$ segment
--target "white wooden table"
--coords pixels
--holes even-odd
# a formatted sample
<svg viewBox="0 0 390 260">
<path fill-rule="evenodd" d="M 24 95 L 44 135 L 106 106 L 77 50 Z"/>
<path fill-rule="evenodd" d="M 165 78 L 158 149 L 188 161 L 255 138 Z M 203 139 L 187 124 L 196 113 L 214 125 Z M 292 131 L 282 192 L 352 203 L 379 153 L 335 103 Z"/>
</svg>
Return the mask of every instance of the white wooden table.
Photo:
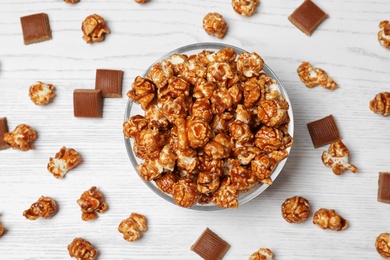
<svg viewBox="0 0 390 260">
<path fill-rule="evenodd" d="M 22 123 L 31 125 L 38 133 L 35 149 L 27 152 L 9 149 L 0 152 L 0 221 L 8 231 L 0 239 L 0 260 L 23 259 L 68 259 L 67 245 L 77 236 L 85 237 L 100 250 L 99 259 L 200 259 L 189 249 L 207 226 L 232 245 L 224 259 L 245 259 L 261 247 L 268 247 L 275 253 L 275 259 L 381 259 L 374 248 L 375 239 L 381 232 L 390 232 L 390 205 L 376 202 L 378 171 L 390 171 L 390 120 L 370 112 L 368 103 L 377 93 L 390 90 L 390 51 L 380 46 L 377 40 L 378 25 L 381 20 L 390 19 L 390 2 L 386 0 L 367 1 L 351 0 L 314 1 L 330 16 L 309 38 L 286 19 L 303 0 L 263 0 L 254 16 L 242 17 L 235 13 L 227 0 L 203 1 L 173 1 L 151 0 L 148 4 L 140 5 L 131 0 L 81 0 L 77 5 L 69 5 L 60 0 L 2 0 L 0 4 L 0 117 L 7 116 L 10 130 Z M 228 43 L 260 54 L 279 77 L 289 94 L 294 112 L 295 132 L 295 143 L 284 169 L 272 186 L 252 201 L 233 210 L 202 212 L 177 207 L 164 201 L 147 188 L 135 172 L 127 156 L 122 131 L 123 116 L 127 99 L 126 95 L 135 77 L 163 54 L 180 46 L 205 41 Z M 321 154 L 327 147 L 314 149 L 305 124 L 330 114 L 334 115 L 343 140 L 351 152 L 351 161 L 360 169 L 356 175 L 348 171 L 338 177 L 321 163 Z M 102 119 L 80 119 L 73 116 L 73 88 L 94 88 L 95 71 L 99 68 L 124 70 L 123 99 L 104 99 L 104 115 Z M 325 231 L 312 224 L 312 218 L 300 225 L 288 224 L 281 216 L 280 206 L 285 199 L 297 195 L 304 196 L 310 201 L 313 212 L 322 207 L 335 209 L 350 222 L 350 227 L 343 232 Z M 40 12 L 48 13 L 53 34 L 52 40 L 36 44 L 24 46 L 19 17 Z M 100 188 L 107 198 L 109 210 L 93 222 L 83 222 L 77 200 L 82 192 L 94 185 Z M 54 179 L 46 168 L 49 159 L 64 145 L 75 148 L 82 154 L 84 162 L 62 179 Z M 340 85 L 339 89 L 330 91 L 320 87 L 308 89 L 299 80 L 296 70 L 302 61 L 309 61 L 315 66 L 324 69 Z M 105 18 L 111 31 L 104 42 L 88 45 L 82 40 L 81 23 L 85 17 L 96 12 Z M 139 241 L 132 243 L 125 241 L 117 230 L 118 224 L 132 212 L 144 214 L 149 219 L 149 229 Z M 42 195 L 54 197 L 59 205 L 59 211 L 53 219 L 26 220 L 21 213 Z M 56 85 L 57 95 L 53 103 L 43 107 L 36 107 L 28 97 L 28 87 L 38 80 Z M 224 39 L 220 40 L 206 34 L 202 27 L 202 18 L 209 12 L 218 12 L 224 16 L 230 28 Z"/>
</svg>

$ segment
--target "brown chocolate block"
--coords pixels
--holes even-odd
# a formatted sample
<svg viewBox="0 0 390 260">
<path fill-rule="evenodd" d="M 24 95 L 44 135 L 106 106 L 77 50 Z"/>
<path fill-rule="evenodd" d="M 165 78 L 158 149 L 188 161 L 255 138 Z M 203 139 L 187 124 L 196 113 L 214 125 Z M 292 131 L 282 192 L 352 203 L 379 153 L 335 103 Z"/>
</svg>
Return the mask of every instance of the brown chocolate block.
<svg viewBox="0 0 390 260">
<path fill-rule="evenodd" d="M 3 150 L 8 148 L 11 146 L 6 142 L 4 140 L 4 134 L 8 132 L 9 132 L 7 121 L 6 117 L 2 117 L 1 119 L 0 117 L 0 150 Z"/>
<path fill-rule="evenodd" d="M 307 125 L 308 130 L 310 134 L 314 147 L 317 148 L 337 141 L 340 140 L 340 135 L 336 124 L 332 115 L 323 118 L 309 123 Z"/>
<path fill-rule="evenodd" d="M 77 117 L 102 118 L 102 115 L 103 106 L 102 101 L 102 94 L 101 90 L 89 89 L 75 89 L 73 94 L 74 110 L 74 116 Z"/>
<path fill-rule="evenodd" d="M 119 70 L 96 69 L 95 89 L 99 89 L 102 90 L 102 96 L 106 98 L 121 98 L 122 96 L 122 87 L 123 71 Z"/>
<path fill-rule="evenodd" d="M 379 202 L 388 203 L 390 204 L 390 172 L 379 172 L 378 187 L 378 195 L 377 199 Z"/>
<path fill-rule="evenodd" d="M 22 29 L 24 41 L 25 45 L 46 41 L 52 39 L 51 30 L 48 15 L 44 13 L 39 13 L 37 14 L 29 15 L 20 18 Z"/>
<path fill-rule="evenodd" d="M 191 248 L 192 252 L 193 251 L 206 260 L 221 260 L 229 249 L 230 249 L 230 245 L 225 241 L 208 228 L 206 228 L 206 229 Z"/>
<path fill-rule="evenodd" d="M 314 3 L 310 0 L 305 0 L 288 18 L 290 22 L 294 24 L 296 27 L 309 36 L 313 33 L 316 28 L 326 19 L 328 18 L 328 15 Z"/>
</svg>

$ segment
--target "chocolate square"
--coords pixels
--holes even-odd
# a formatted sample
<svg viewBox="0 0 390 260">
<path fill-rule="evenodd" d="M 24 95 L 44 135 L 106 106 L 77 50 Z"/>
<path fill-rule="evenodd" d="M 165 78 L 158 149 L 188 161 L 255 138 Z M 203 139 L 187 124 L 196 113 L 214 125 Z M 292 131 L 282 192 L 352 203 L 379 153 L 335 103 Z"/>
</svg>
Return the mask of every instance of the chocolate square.
<svg viewBox="0 0 390 260">
<path fill-rule="evenodd" d="M 311 122 L 307 124 L 307 127 L 313 143 L 314 147 L 317 148 L 337 141 L 340 140 L 340 135 L 336 124 L 332 115 L 323 118 L 316 121 Z"/>
<path fill-rule="evenodd" d="M 225 241 L 208 228 L 206 228 L 206 229 L 191 248 L 192 252 L 193 251 L 206 260 L 221 260 L 229 249 L 230 249 L 230 245 Z"/>
<path fill-rule="evenodd" d="M 2 117 L 1 119 L 0 117 L 0 150 L 3 150 L 8 148 L 11 146 L 6 142 L 4 140 L 4 134 L 9 132 L 7 121 L 6 117 Z"/>
<path fill-rule="evenodd" d="M 102 98 L 102 91 L 93 89 L 75 89 L 73 94 L 74 112 L 74 117 L 102 118 L 103 103 Z"/>
<path fill-rule="evenodd" d="M 386 203 L 390 204 L 390 172 L 379 172 L 378 187 L 378 195 L 377 200 L 380 202 Z"/>
<path fill-rule="evenodd" d="M 20 18 L 22 29 L 23 36 L 25 45 L 46 41 L 52 39 L 51 30 L 48 15 L 44 13 L 35 14 L 26 16 Z"/>
<path fill-rule="evenodd" d="M 105 98 L 121 98 L 122 96 L 122 87 L 123 71 L 119 70 L 97 69 L 96 72 L 95 85 L 95 89 L 99 89 L 102 90 L 102 96 Z"/>
<path fill-rule="evenodd" d="M 310 0 L 305 0 L 288 18 L 290 22 L 294 24 L 296 27 L 309 36 L 313 33 L 316 28 L 326 19 L 328 18 L 328 15 L 314 3 Z"/>
</svg>

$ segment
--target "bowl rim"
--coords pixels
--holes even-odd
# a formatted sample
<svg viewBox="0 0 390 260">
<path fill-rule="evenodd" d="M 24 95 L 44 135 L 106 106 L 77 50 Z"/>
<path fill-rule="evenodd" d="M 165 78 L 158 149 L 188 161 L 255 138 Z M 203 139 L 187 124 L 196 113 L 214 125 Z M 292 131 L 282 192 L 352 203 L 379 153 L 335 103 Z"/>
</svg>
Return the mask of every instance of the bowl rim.
<svg viewBox="0 0 390 260">
<path fill-rule="evenodd" d="M 168 58 L 173 54 L 177 54 L 189 52 L 197 50 L 199 51 L 206 50 L 219 50 L 225 48 L 233 48 L 238 55 L 245 52 L 249 52 L 241 48 L 229 44 L 214 42 L 202 42 L 182 46 L 172 50 L 164 54 L 147 68 L 142 75 L 142 77 L 147 76 L 150 69 L 157 63 Z M 128 138 L 124 137 L 126 150 L 131 163 L 135 171 L 141 180 L 157 195 L 167 201 L 181 208 L 183 208 L 176 204 L 171 195 L 165 193 L 158 189 L 158 188 L 153 182 L 144 180 L 140 175 L 136 167 L 139 164 L 133 151 L 132 142 L 132 138 Z M 292 138 L 294 134 L 294 120 L 291 102 L 287 93 L 280 80 L 270 67 L 264 62 L 264 66 L 263 71 L 270 77 L 275 80 L 279 87 L 281 93 L 289 105 L 288 113 L 289 113 L 290 120 L 288 128 L 288 132 Z M 252 188 L 250 192 L 240 194 L 238 198 L 239 207 L 244 204 L 255 198 L 266 190 L 270 185 L 259 183 L 257 188 Z M 273 183 L 283 169 L 286 162 L 290 155 L 291 147 L 287 147 L 288 156 L 277 164 L 271 175 Z M 212 204 L 200 205 L 197 204 L 192 207 L 184 209 L 189 209 L 203 211 L 214 211 L 226 209 Z M 124 119 L 125 123 L 130 117 L 134 101 L 129 98 L 128 99 L 125 110 Z"/>
</svg>

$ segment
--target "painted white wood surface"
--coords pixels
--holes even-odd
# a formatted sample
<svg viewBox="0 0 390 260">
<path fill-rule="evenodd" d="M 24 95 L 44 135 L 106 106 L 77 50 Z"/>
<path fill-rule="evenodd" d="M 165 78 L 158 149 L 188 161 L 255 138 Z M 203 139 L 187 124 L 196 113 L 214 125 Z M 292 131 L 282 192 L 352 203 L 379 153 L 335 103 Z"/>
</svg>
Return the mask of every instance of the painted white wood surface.
<svg viewBox="0 0 390 260">
<path fill-rule="evenodd" d="M 390 205 L 376 202 L 378 171 L 390 171 L 390 120 L 370 112 L 367 104 L 377 93 L 390 90 L 390 51 L 380 46 L 377 40 L 378 25 L 381 20 L 390 19 L 390 2 L 386 0 L 367 1 L 355 0 L 337 0 L 315 1 L 330 17 L 309 37 L 298 30 L 286 19 L 303 0 L 263 0 L 253 17 L 242 17 L 235 13 L 227 0 L 205 1 L 151 0 L 148 4 L 140 5 L 131 0 L 81 0 L 77 5 L 69 5 L 60 0 L 1 0 L 0 6 L 0 116 L 7 116 L 10 130 L 23 122 L 35 128 L 39 136 L 35 143 L 36 149 L 26 152 L 8 149 L 0 152 L 0 221 L 8 231 L 0 239 L 0 260 L 21 259 L 68 259 L 67 245 L 77 236 L 85 237 L 100 250 L 99 259 L 200 259 L 189 248 L 207 226 L 232 245 L 224 259 L 230 260 L 245 259 L 260 247 L 268 247 L 275 253 L 275 259 L 381 259 L 374 248 L 375 239 L 381 232 L 390 232 Z M 272 186 L 252 201 L 234 210 L 203 212 L 180 208 L 164 201 L 147 188 L 136 174 L 127 157 L 122 132 L 122 124 L 128 91 L 134 78 L 142 73 L 153 62 L 166 52 L 187 44 L 207 41 L 228 43 L 250 51 L 258 52 L 279 77 L 289 94 L 294 111 L 295 143 L 284 169 Z M 356 175 L 349 171 L 338 177 L 321 163 L 321 154 L 327 147 L 314 149 L 305 124 L 330 114 L 334 115 L 344 142 L 351 151 L 351 161 L 360 169 Z M 95 71 L 99 68 L 124 70 L 123 99 L 104 99 L 104 117 L 100 119 L 82 119 L 73 117 L 72 93 L 74 88 L 94 88 Z M 350 227 L 342 232 L 324 231 L 312 224 L 312 218 L 300 225 L 289 224 L 281 217 L 280 206 L 286 198 L 296 195 L 305 196 L 311 203 L 313 212 L 321 207 L 334 208 L 349 221 Z M 40 12 L 48 13 L 53 34 L 51 41 L 24 46 L 19 17 Z M 106 196 L 110 208 L 95 221 L 83 223 L 77 200 L 81 193 L 93 185 L 98 186 Z M 75 148 L 82 154 L 84 162 L 61 180 L 53 178 L 46 168 L 49 159 L 64 145 Z M 339 90 L 330 91 L 320 87 L 308 89 L 299 80 L 296 70 L 301 61 L 308 61 L 324 70 L 340 84 Z M 134 243 L 127 243 L 116 229 L 120 222 L 132 212 L 143 213 L 149 219 L 149 229 L 141 240 Z M 82 40 L 81 23 L 85 17 L 96 12 L 105 18 L 111 31 L 104 42 L 88 45 Z M 59 212 L 54 218 L 47 220 L 28 221 L 21 214 L 41 195 L 52 196 L 59 204 Z M 57 93 L 54 102 L 44 107 L 36 107 L 28 97 L 28 87 L 37 80 L 55 84 Z M 230 26 L 226 37 L 220 40 L 206 34 L 202 27 L 202 19 L 207 12 L 218 12 L 224 16 Z"/>
</svg>

